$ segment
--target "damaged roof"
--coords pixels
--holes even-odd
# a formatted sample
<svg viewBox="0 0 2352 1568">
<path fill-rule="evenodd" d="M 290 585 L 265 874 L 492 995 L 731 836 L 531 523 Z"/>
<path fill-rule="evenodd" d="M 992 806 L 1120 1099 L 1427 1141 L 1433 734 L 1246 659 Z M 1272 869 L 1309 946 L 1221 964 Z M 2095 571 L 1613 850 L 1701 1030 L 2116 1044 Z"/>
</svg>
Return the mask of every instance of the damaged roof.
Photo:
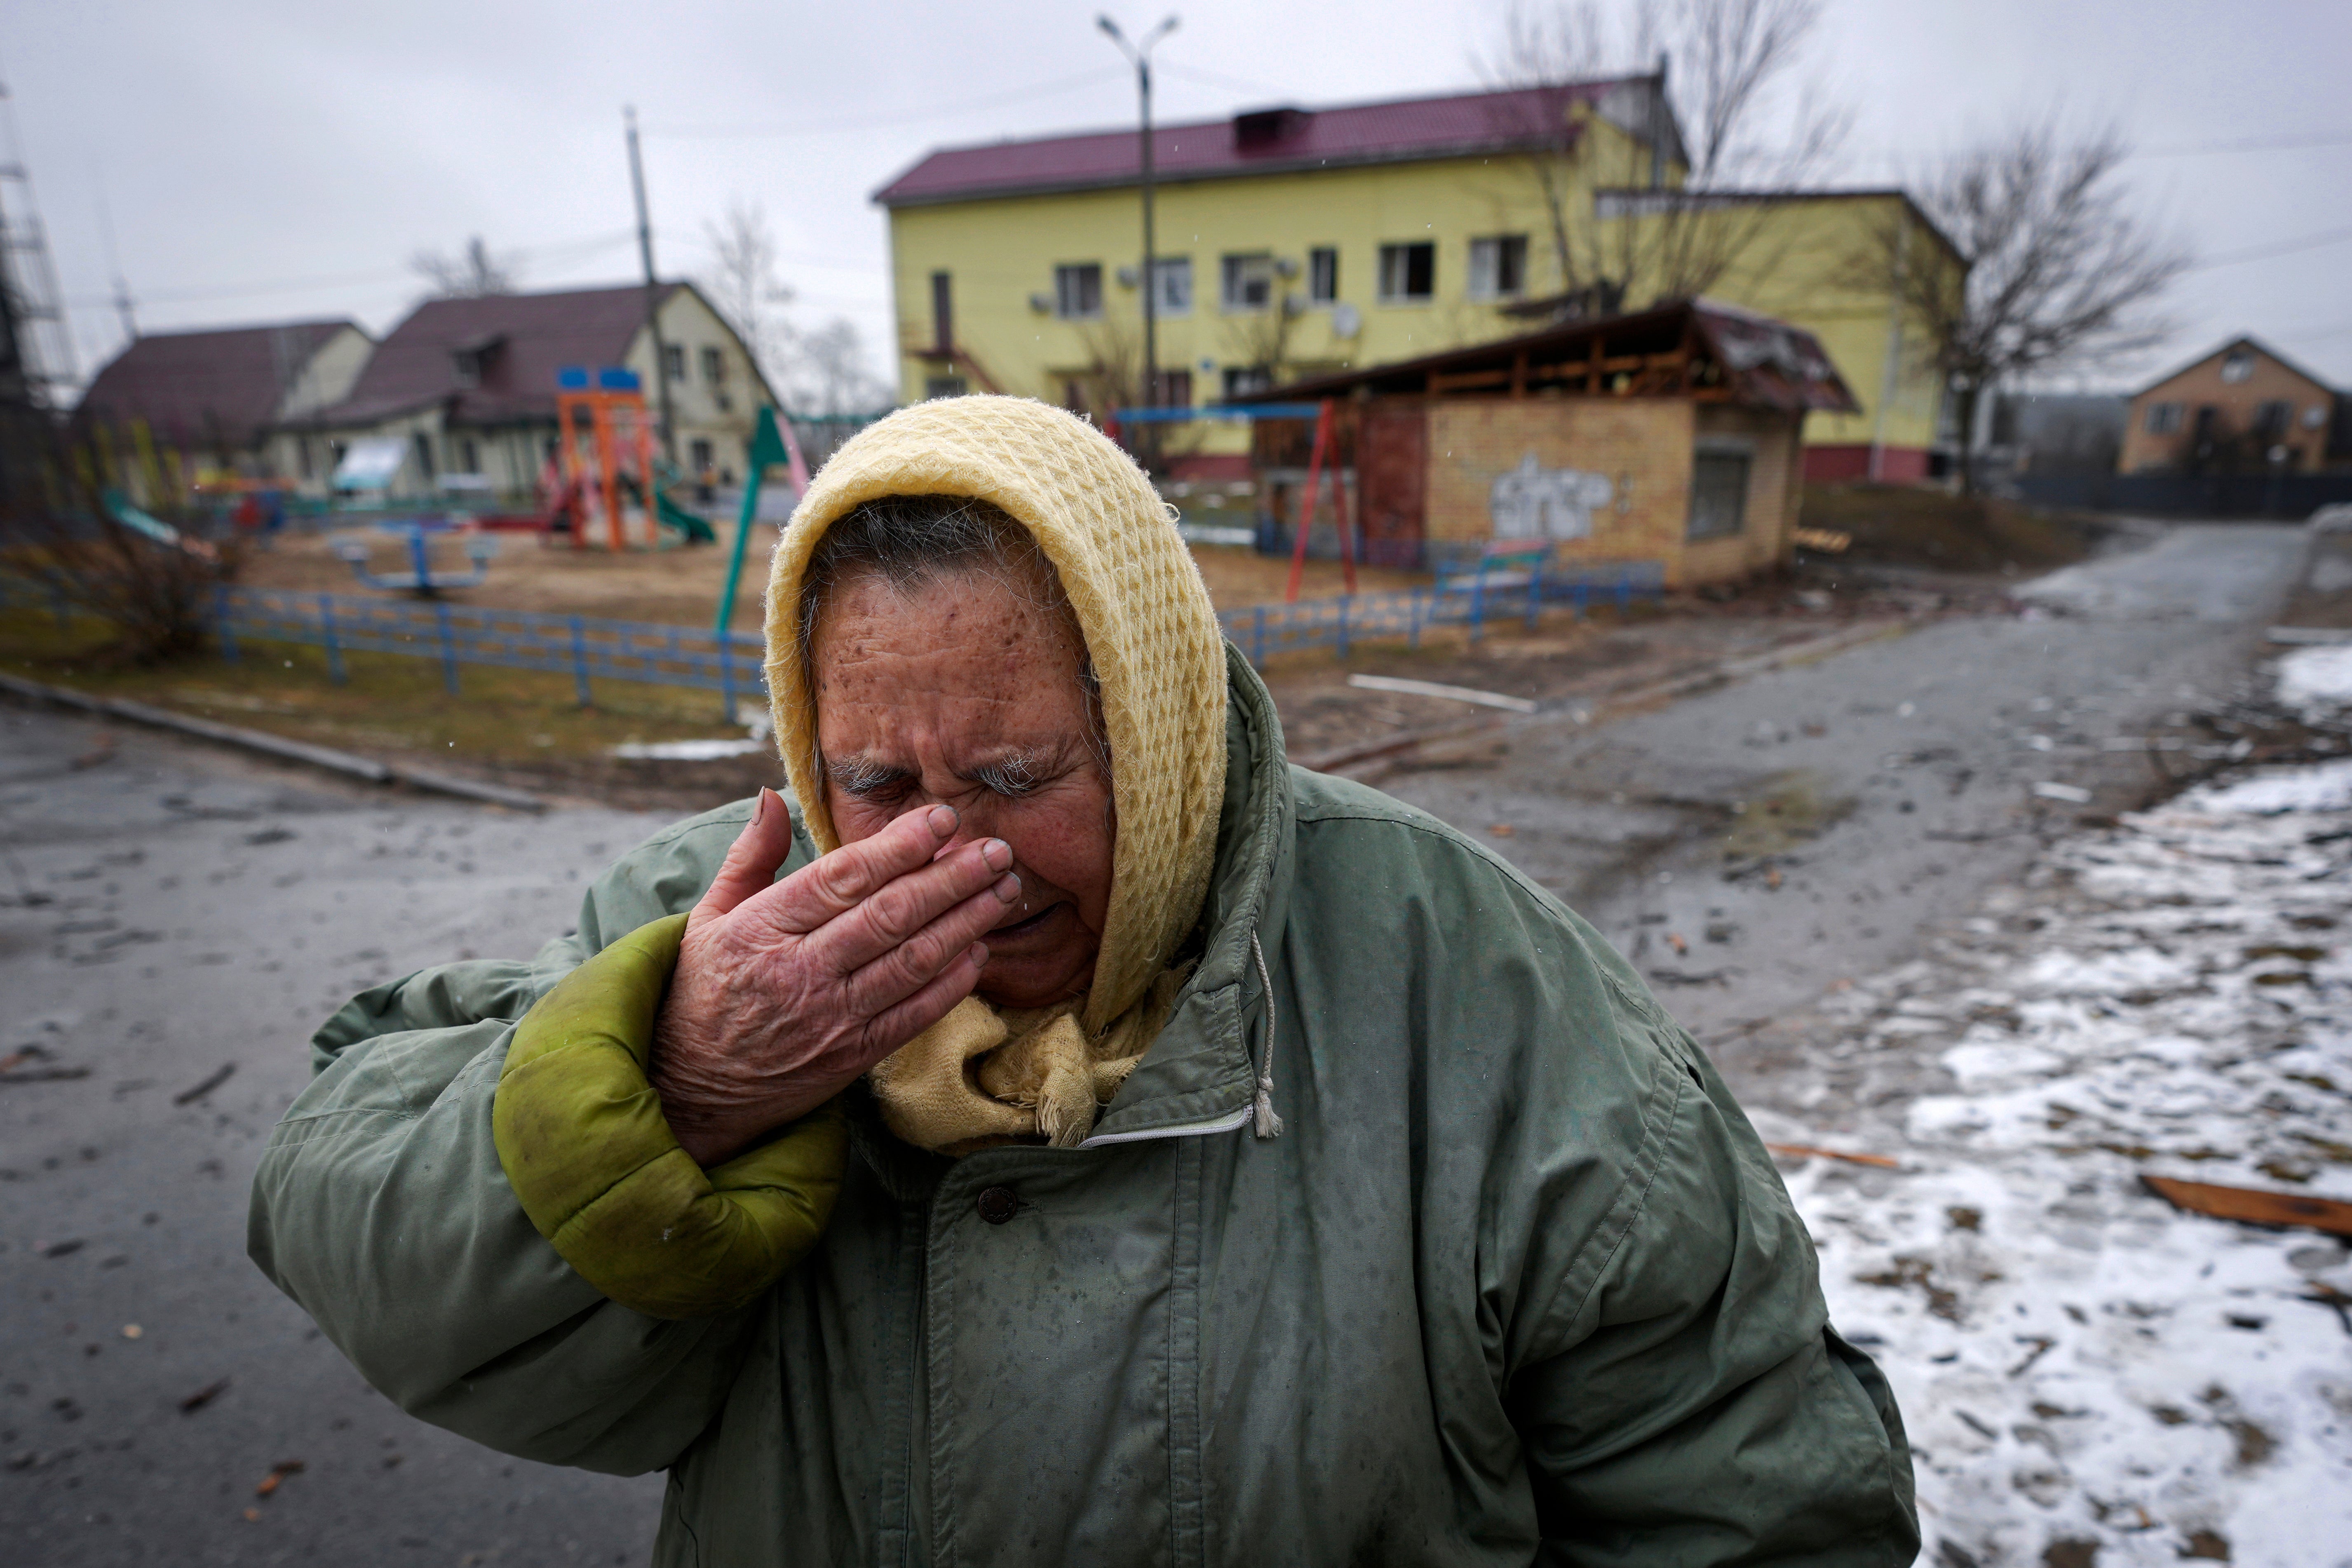
<svg viewBox="0 0 2352 1568">
<path fill-rule="evenodd" d="M 1794 412 L 1855 413 L 1859 407 L 1830 357 L 1812 333 L 1783 321 L 1714 300 L 1672 302 L 1644 311 L 1574 322 L 1410 360 L 1301 380 L 1264 394 L 1263 401 L 1309 399 L 1355 394 L 1431 396 L 1559 393 L 1587 395 L 1686 395 Z"/>
</svg>

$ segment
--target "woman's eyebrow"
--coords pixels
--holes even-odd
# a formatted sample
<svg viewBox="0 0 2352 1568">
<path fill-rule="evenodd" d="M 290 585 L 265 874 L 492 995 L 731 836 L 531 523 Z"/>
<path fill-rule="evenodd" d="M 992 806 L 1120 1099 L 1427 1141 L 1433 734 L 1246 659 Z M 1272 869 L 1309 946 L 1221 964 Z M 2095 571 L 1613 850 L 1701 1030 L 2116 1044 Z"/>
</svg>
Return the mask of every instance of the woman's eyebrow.
<svg viewBox="0 0 2352 1568">
<path fill-rule="evenodd" d="M 826 762 L 826 773 L 835 787 L 851 795 L 862 797 L 874 795 L 912 776 L 908 770 L 884 763 L 862 754 Z"/>
</svg>

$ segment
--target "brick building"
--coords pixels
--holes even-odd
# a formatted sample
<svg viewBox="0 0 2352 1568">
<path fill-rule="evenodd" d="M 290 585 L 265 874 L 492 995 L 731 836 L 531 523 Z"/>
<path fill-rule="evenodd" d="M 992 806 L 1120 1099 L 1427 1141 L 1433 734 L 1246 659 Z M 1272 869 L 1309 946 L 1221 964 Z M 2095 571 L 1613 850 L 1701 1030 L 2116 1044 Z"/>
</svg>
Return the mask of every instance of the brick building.
<svg viewBox="0 0 2352 1568">
<path fill-rule="evenodd" d="M 1367 560 L 1401 564 L 1454 565 L 1491 550 L 1546 549 L 1559 562 L 1658 560 L 1672 587 L 1742 578 L 1786 560 L 1800 503 L 1806 414 L 1852 415 L 1855 400 L 1813 335 L 1772 319 L 1711 303 L 1681 303 L 1594 322 L 1570 324 L 1411 361 L 1295 383 L 1268 395 L 1284 402 L 1332 399 L 1339 466 L 1351 469 Z M 1307 452 L 1306 420 L 1260 421 L 1253 454 L 1276 522 L 1287 526 Z"/>
<path fill-rule="evenodd" d="M 2135 394 L 2116 464 L 2118 473 L 2223 473 L 2263 470 L 2274 462 L 2290 472 L 2316 472 L 2326 461 L 2337 400 L 2335 390 L 2251 337 L 2239 337 Z"/>
</svg>

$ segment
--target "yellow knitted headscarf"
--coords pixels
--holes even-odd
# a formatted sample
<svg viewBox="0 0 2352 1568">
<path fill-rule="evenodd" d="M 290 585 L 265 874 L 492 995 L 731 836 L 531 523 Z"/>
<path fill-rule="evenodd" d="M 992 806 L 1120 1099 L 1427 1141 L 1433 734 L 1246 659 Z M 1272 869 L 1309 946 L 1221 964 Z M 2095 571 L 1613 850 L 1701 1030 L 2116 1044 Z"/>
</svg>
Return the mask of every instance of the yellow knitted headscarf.
<svg viewBox="0 0 2352 1568">
<path fill-rule="evenodd" d="M 801 585 L 814 549 L 832 523 L 862 503 L 888 496 L 962 495 L 991 502 L 1032 532 L 1061 580 L 1098 678 L 1117 821 L 1111 893 L 1090 988 L 1081 1005 L 1002 1014 L 972 997 L 872 1070 L 886 1122 L 904 1140 L 952 1153 L 1003 1139 L 1039 1136 L 1060 1146 L 1077 1143 L 1160 1027 L 1180 978 L 1169 966 L 1202 909 L 1212 867 L 1225 764 L 1225 672 L 1220 629 L 1197 567 L 1150 480 L 1118 447 L 1084 420 L 1034 400 L 989 395 L 936 400 L 902 410 L 862 431 L 830 459 L 797 509 L 773 556 L 766 608 L 767 667 L 777 745 L 809 831 L 821 854 L 839 846 L 817 765 L 815 713 L 796 648 Z"/>
</svg>

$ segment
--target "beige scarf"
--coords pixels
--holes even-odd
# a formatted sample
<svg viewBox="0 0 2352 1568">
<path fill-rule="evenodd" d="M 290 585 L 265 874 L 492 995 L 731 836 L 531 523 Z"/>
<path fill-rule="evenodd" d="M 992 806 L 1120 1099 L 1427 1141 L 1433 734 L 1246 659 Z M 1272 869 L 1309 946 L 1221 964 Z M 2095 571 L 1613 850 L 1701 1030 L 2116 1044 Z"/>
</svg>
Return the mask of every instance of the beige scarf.
<svg viewBox="0 0 2352 1568">
<path fill-rule="evenodd" d="M 1211 870 L 1224 770 L 1225 675 L 1221 631 L 1196 565 L 1149 479 L 1092 425 L 1039 402 L 1002 396 L 966 396 L 916 405 L 868 427 L 834 455 L 800 504 L 773 556 L 767 601 L 767 668 L 778 750 L 819 852 L 838 847 L 816 763 L 814 712 L 794 646 L 801 583 L 814 547 L 832 522 L 863 502 L 892 495 L 963 495 L 992 502 L 1033 532 L 1067 594 L 1099 681 L 1118 826 L 1108 910 L 1090 991 L 1079 1001 L 1046 1009 L 997 1011 L 974 996 L 874 1068 L 870 1078 L 892 1131 L 915 1145 L 956 1154 L 1008 1139 L 1041 1138 L 1059 1147 L 1078 1144 L 1163 1025 L 1182 975 L 1170 965 L 1200 914 Z"/>
</svg>

